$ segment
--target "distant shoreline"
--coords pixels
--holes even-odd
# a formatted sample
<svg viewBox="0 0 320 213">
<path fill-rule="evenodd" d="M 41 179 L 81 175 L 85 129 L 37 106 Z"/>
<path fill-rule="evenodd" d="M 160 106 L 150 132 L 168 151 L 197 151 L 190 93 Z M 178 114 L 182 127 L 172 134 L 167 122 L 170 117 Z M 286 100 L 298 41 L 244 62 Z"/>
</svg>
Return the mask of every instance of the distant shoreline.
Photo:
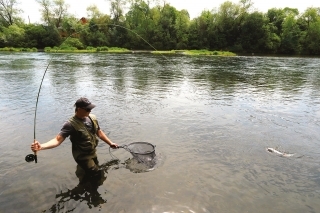
<svg viewBox="0 0 320 213">
<path fill-rule="evenodd" d="M 186 55 L 193 55 L 214 56 L 236 56 L 237 54 L 232 52 L 226 51 L 220 51 L 198 50 L 171 50 L 167 51 L 149 50 L 130 50 L 123 48 L 112 48 L 104 49 L 94 48 L 82 50 L 74 49 L 69 49 L 47 48 L 43 49 L 29 48 L 18 48 L 6 47 L 4 48 L 0 48 L 0 51 L 7 52 L 41 52 L 62 53 L 109 53 L 130 54 L 142 54 L 146 53 L 153 54 L 170 54 L 175 55 L 173 54 Z"/>
</svg>

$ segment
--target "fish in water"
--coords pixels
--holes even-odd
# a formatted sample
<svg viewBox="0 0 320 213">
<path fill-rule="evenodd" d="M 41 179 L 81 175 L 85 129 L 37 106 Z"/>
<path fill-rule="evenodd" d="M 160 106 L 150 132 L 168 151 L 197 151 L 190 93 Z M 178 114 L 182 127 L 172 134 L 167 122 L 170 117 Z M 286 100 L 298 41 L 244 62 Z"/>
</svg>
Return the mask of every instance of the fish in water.
<svg viewBox="0 0 320 213">
<path fill-rule="evenodd" d="M 267 151 L 273 153 L 275 153 L 282 156 L 286 157 L 290 157 L 294 155 L 295 154 L 291 154 L 279 151 L 273 148 L 267 148 Z"/>
</svg>

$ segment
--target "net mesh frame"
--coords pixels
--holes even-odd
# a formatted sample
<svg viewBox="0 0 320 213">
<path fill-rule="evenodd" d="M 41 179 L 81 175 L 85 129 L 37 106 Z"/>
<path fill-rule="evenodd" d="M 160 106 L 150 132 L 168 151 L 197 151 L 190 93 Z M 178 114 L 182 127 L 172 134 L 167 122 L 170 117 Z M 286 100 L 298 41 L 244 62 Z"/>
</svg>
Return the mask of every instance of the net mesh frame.
<svg viewBox="0 0 320 213">
<path fill-rule="evenodd" d="M 152 144 L 147 142 L 134 142 L 127 145 L 123 146 L 124 149 L 131 153 L 132 156 L 141 163 L 143 163 L 147 165 L 152 166 L 154 165 L 154 160 L 156 155 L 155 152 L 155 145 Z"/>
</svg>

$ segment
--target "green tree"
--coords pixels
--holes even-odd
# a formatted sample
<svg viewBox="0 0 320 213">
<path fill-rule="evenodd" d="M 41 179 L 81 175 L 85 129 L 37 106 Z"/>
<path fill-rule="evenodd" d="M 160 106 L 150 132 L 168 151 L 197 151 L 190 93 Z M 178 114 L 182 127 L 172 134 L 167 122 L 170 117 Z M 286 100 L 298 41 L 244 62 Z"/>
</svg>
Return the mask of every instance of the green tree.
<svg viewBox="0 0 320 213">
<path fill-rule="evenodd" d="M 48 25 L 54 25 L 58 28 L 60 27 L 63 20 L 68 15 L 68 11 L 69 5 L 64 2 L 66 1 L 62 0 L 36 0 L 40 5 L 43 8 L 40 10 L 42 15 L 42 20 Z"/>
<path fill-rule="evenodd" d="M 236 45 L 237 39 L 240 33 L 241 27 L 240 29 L 241 24 L 242 23 L 240 23 L 243 11 L 240 5 L 239 4 L 235 4 L 229 1 L 227 1 L 220 5 L 220 6 L 218 10 L 215 25 L 216 23 L 216 32 L 219 36 L 218 42 L 220 43 L 220 47 L 223 47 L 228 49 L 232 48 Z"/>
<path fill-rule="evenodd" d="M 61 49 L 70 49 L 70 47 L 73 47 L 77 49 L 81 49 L 80 50 L 85 48 L 85 47 L 81 41 L 77 38 L 67 37 L 69 38 L 66 38 L 60 46 Z"/>
<path fill-rule="evenodd" d="M 212 28 L 214 18 L 212 13 L 209 11 L 203 10 L 200 16 L 200 17 L 193 19 L 190 24 L 189 39 L 189 44 L 192 49 L 210 49 L 210 43 L 213 39 L 217 39 L 218 37 L 214 35 L 213 26 Z"/>
<path fill-rule="evenodd" d="M 281 53 L 290 54 L 299 54 L 301 50 L 301 47 L 299 41 L 301 36 L 301 32 L 297 23 L 297 19 L 295 18 L 295 14 L 289 14 L 284 20 L 282 24 L 281 42 L 280 51 Z"/>
<path fill-rule="evenodd" d="M 68 36 L 75 37 L 79 37 L 79 33 L 83 30 L 83 26 L 80 20 L 77 18 L 73 16 L 68 16 L 70 17 L 64 17 L 61 22 L 61 25 L 59 29 L 60 33 L 63 33 L 64 37 L 70 37 Z"/>
<path fill-rule="evenodd" d="M 126 29 L 125 30 L 126 26 L 124 12 L 128 3 L 127 0 L 108 0 L 110 3 L 110 12 L 111 22 L 109 25 L 108 33 L 110 38 L 110 42 L 115 46 L 122 47 L 127 43 L 128 33 Z"/>
<path fill-rule="evenodd" d="M 0 38 L 1 39 L 0 44 L 3 47 L 24 47 L 25 30 L 15 24 L 13 24 L 8 27 L 2 27 L 2 34 Z"/>
<path fill-rule="evenodd" d="M 154 43 L 157 39 L 156 30 L 158 19 L 159 21 L 160 14 L 157 10 L 150 8 L 149 4 L 142 0 L 135 0 L 131 2 L 130 8 L 126 16 L 126 25 L 135 33 L 128 33 L 128 37 L 129 37 L 131 42 L 132 48 L 147 49 L 151 48 L 145 41 L 149 43 Z M 145 40 L 143 42 L 142 38 Z"/>
<path fill-rule="evenodd" d="M 320 8 L 310 7 L 311 8 L 307 8 L 305 12 L 299 17 L 298 22 L 300 26 L 300 29 L 304 31 L 308 30 L 309 26 L 310 28 L 310 24 L 311 24 L 318 21 L 320 14 Z"/>
<path fill-rule="evenodd" d="M 274 28 L 277 35 L 280 36 L 282 32 L 283 23 L 285 19 L 288 15 L 292 15 L 295 17 L 299 14 L 298 10 L 293 8 L 289 8 L 287 7 L 283 9 L 276 8 L 272 8 L 268 10 L 267 15 L 268 18 L 270 23 L 274 25 L 277 28 Z"/>
<path fill-rule="evenodd" d="M 52 5 L 52 1 L 50 0 L 36 0 L 36 2 L 38 2 L 42 8 L 40 11 L 41 11 L 42 19 L 43 21 L 49 25 L 54 21 L 52 20 L 51 20 L 53 16 L 53 13 L 51 9 Z"/>
<path fill-rule="evenodd" d="M 177 10 L 169 4 L 166 4 L 162 7 L 157 7 L 159 8 L 160 16 L 157 25 L 157 30 L 156 32 L 158 36 L 159 40 L 157 40 L 158 44 L 162 44 L 157 48 L 165 50 L 171 50 L 176 48 L 177 42 L 177 32 L 176 28 Z"/>
<path fill-rule="evenodd" d="M 190 18 L 189 14 L 187 10 L 182 10 L 177 12 L 177 16 L 175 25 L 177 36 L 177 49 L 187 49 L 188 47 L 188 33 L 190 22 Z"/>
<path fill-rule="evenodd" d="M 30 47 L 35 47 L 39 49 L 43 49 L 45 46 L 44 42 L 43 44 L 43 39 L 47 36 L 47 32 L 46 31 L 42 25 L 28 24 L 23 27 L 25 31 L 25 37 L 24 46 L 27 47 L 32 48 Z"/>
<path fill-rule="evenodd" d="M 308 53 L 314 55 L 320 55 L 320 20 L 319 20 L 316 22 L 311 23 L 307 33 L 307 36 L 304 41 L 307 45 L 305 46 Z"/>
<path fill-rule="evenodd" d="M 21 22 L 21 18 L 18 17 L 18 16 L 22 11 L 17 7 L 18 5 L 18 1 L 16 0 L 0 0 L 0 22 L 3 26 L 7 27 L 14 24 L 17 21 Z"/>
<path fill-rule="evenodd" d="M 102 11 L 101 13 L 97 6 L 93 4 L 86 8 L 88 18 L 90 19 L 95 18 L 99 18 L 103 16 L 103 15 Z"/>
<path fill-rule="evenodd" d="M 46 47 L 51 47 L 58 46 L 60 45 L 62 40 L 60 35 L 56 27 L 54 26 L 43 26 L 46 32 L 45 36 L 41 41 L 44 45 Z"/>
<path fill-rule="evenodd" d="M 301 41 L 303 52 L 303 53 L 307 54 L 320 55 L 320 8 L 316 8 L 312 7 L 306 10 L 300 17 L 298 21 L 300 28 L 302 31 Z"/>
<path fill-rule="evenodd" d="M 266 53 L 277 53 L 277 52 L 279 48 L 281 43 L 281 38 L 274 32 L 277 30 L 275 26 L 273 24 L 269 23 L 265 25 L 264 26 L 265 31 L 264 40 L 264 45 L 263 52 Z"/>
<path fill-rule="evenodd" d="M 128 31 L 126 28 L 127 28 L 124 22 L 123 23 L 113 24 L 110 25 L 108 35 L 109 33 L 110 39 L 110 43 L 112 46 L 121 47 L 125 47 L 126 43 L 127 45 Z"/>
<path fill-rule="evenodd" d="M 245 18 L 244 22 L 241 26 L 241 29 L 240 42 L 243 49 L 248 52 L 261 52 L 263 49 L 265 41 L 266 30 L 265 25 L 267 24 L 267 20 L 265 19 L 263 14 L 259 12 L 255 12 L 251 14 L 250 14 Z"/>
<path fill-rule="evenodd" d="M 192 20 L 191 19 L 188 31 L 188 49 L 198 49 L 199 47 L 199 43 L 202 41 L 199 39 L 198 32 L 198 23 L 197 19 L 199 18 L 196 18 Z"/>
<path fill-rule="evenodd" d="M 98 18 L 94 18 L 89 21 L 89 23 L 88 23 L 83 26 L 83 30 L 79 33 L 81 38 L 82 43 L 87 46 L 99 47 L 102 46 L 110 46 L 111 35 L 109 34 L 110 24 L 111 21 L 109 15 L 105 15 Z"/>
<path fill-rule="evenodd" d="M 112 20 L 113 18 L 114 23 L 118 24 L 119 22 L 123 22 L 124 20 L 124 11 L 126 7 L 127 3 L 127 1 L 125 0 L 108 0 L 110 3 L 110 13 Z"/>
<path fill-rule="evenodd" d="M 267 16 L 269 20 L 269 23 L 273 25 L 274 27 L 274 32 L 279 36 L 281 35 L 282 29 L 282 24 L 285 18 L 285 15 L 283 10 L 282 9 L 272 8 L 273 9 L 269 9 L 267 13 Z"/>
</svg>

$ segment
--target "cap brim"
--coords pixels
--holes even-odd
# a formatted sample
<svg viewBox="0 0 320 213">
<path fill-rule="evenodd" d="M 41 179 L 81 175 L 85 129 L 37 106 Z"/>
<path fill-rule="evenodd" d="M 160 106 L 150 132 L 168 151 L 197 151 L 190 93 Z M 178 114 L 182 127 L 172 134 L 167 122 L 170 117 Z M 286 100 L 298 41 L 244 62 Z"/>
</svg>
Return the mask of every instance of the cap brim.
<svg viewBox="0 0 320 213">
<path fill-rule="evenodd" d="M 97 106 L 93 104 L 91 104 L 89 105 L 84 108 L 89 109 L 90 109 L 90 110 L 94 108 L 95 107 Z"/>
</svg>

